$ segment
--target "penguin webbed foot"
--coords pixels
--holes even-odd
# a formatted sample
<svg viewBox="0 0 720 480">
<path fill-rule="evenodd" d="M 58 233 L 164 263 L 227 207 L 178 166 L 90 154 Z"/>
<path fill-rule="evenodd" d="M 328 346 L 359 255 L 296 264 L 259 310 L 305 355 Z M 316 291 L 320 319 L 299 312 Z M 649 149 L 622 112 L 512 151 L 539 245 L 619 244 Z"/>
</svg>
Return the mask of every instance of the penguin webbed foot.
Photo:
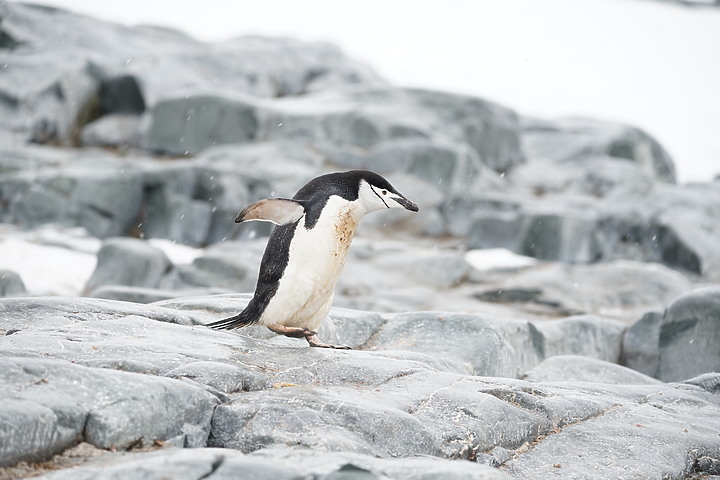
<svg viewBox="0 0 720 480">
<path fill-rule="evenodd" d="M 347 350 L 351 350 L 352 348 L 348 346 L 344 345 L 335 345 L 324 343 L 320 341 L 316 334 L 312 334 L 305 337 L 310 347 L 326 348 Z"/>
<path fill-rule="evenodd" d="M 275 333 L 294 338 L 305 338 L 307 341 L 310 347 L 341 349 L 348 350 L 352 348 L 344 345 L 334 345 L 321 342 L 317 335 L 317 332 L 305 328 L 297 327 L 290 327 L 279 324 L 270 324 L 266 327 Z"/>
<path fill-rule="evenodd" d="M 306 328 L 296 327 L 290 327 L 279 324 L 270 324 L 266 327 L 275 333 L 294 338 L 306 338 L 309 336 L 317 334 L 317 333 Z"/>
</svg>

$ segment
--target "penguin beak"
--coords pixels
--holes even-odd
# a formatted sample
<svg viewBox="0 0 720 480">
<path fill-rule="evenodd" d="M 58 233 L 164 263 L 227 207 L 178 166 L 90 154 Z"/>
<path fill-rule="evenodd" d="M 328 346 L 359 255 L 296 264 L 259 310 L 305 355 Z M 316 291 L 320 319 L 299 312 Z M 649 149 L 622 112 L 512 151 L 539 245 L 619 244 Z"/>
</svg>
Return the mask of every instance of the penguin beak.
<svg viewBox="0 0 720 480">
<path fill-rule="evenodd" d="M 416 212 L 420 211 L 418 205 L 404 197 L 400 195 L 391 197 L 394 201 L 401 205 L 401 206 L 407 210 Z"/>
</svg>

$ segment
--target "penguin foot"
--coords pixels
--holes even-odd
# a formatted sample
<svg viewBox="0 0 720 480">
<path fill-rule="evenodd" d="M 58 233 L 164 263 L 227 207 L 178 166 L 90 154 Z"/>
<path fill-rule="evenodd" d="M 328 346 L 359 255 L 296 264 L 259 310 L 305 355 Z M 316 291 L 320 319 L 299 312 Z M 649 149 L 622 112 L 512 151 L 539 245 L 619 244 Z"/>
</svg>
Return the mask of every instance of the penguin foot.
<svg viewBox="0 0 720 480">
<path fill-rule="evenodd" d="M 279 324 L 268 324 L 267 328 L 276 333 L 287 336 L 293 338 L 306 338 L 309 336 L 313 336 L 317 333 L 313 331 L 306 328 L 296 327 L 290 327 Z"/>
<path fill-rule="evenodd" d="M 350 350 L 351 347 L 344 345 L 334 345 L 321 342 L 314 332 L 312 334 L 305 337 L 311 348 L 312 347 L 326 348 L 339 349 Z"/>
</svg>

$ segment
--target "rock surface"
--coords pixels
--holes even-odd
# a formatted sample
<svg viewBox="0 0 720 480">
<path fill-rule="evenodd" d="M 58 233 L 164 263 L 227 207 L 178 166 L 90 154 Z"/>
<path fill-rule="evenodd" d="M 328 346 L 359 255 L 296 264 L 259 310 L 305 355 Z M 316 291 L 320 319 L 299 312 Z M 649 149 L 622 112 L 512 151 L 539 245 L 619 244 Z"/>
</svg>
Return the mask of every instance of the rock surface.
<svg viewBox="0 0 720 480">
<path fill-rule="evenodd" d="M 232 460 L 217 461 L 218 449 L 188 454 L 167 449 L 151 454 L 146 464 L 134 454 L 98 466 L 91 463 L 72 474 L 103 475 L 132 471 L 145 464 L 152 472 L 174 458 L 204 475 L 215 462 L 217 472 L 234 461 L 287 468 L 282 458 L 303 458 L 302 448 L 312 449 L 314 458 L 302 475 L 339 469 L 349 457 L 352 464 L 373 474 L 398 467 L 390 478 L 411 478 L 415 460 L 371 460 L 363 455 L 385 458 L 425 455 L 447 459 L 467 459 L 499 468 L 496 472 L 467 462 L 459 465 L 435 463 L 438 472 L 455 471 L 484 478 L 546 478 L 550 474 L 566 478 L 593 474 L 597 478 L 615 478 L 622 473 L 650 477 L 708 471 L 707 461 L 720 455 L 718 424 L 717 373 L 685 383 L 666 384 L 597 360 L 554 357 L 541 363 L 545 355 L 580 354 L 601 359 L 606 352 L 587 350 L 587 346 L 615 343 L 614 356 L 618 356 L 623 325 L 610 321 L 603 340 L 577 340 L 579 332 L 601 332 L 602 321 L 579 317 L 536 324 L 488 318 L 480 315 L 419 313 L 383 316 L 359 311 L 334 310 L 321 335 L 361 347 L 355 351 L 310 349 L 301 341 L 271 336 L 266 329 L 247 329 L 237 333 L 214 331 L 199 325 L 239 309 L 249 297 L 225 296 L 170 300 L 147 306 L 95 299 L 25 298 L 0 300 L 0 322 L 9 330 L 0 339 L 3 385 L 14 408 L 5 412 L 37 428 L 11 430 L 13 448 L 3 451 L 3 464 L 45 459 L 84 440 L 99 448 L 125 448 L 158 441 L 175 445 L 223 447 L 253 455 L 227 454 Z M 65 478 L 63 471 L 48 478 Z M 569 331 L 555 337 L 557 328 Z"/>
<path fill-rule="evenodd" d="M 11 270 L 0 270 L 0 297 L 8 297 L 21 295 L 27 293 L 27 291 L 21 277 L 15 272 Z"/>
<path fill-rule="evenodd" d="M 663 313 L 648 313 L 628 330 L 624 343 L 624 364 L 630 367 L 665 381 L 676 381 L 696 376 L 709 371 L 720 371 L 720 350 L 718 342 L 720 311 L 720 289 L 716 287 L 707 287 L 694 290 L 677 297 Z"/>
</svg>

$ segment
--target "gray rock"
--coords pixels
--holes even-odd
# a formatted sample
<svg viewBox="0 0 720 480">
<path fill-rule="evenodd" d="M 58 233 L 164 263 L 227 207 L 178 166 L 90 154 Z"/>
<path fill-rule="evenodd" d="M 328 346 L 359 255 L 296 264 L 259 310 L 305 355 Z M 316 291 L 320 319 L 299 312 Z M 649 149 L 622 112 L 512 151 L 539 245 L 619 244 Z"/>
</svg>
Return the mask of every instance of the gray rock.
<svg viewBox="0 0 720 480">
<path fill-rule="evenodd" d="M 686 380 L 684 383 L 695 385 L 707 391 L 715 393 L 720 390 L 720 374 L 716 372 L 708 373 Z"/>
<path fill-rule="evenodd" d="M 570 163 L 584 158 L 602 155 L 634 162 L 649 174 L 661 181 L 672 183 L 676 181 L 674 164 L 670 156 L 657 140 L 638 128 L 620 124 L 589 119 L 575 118 L 568 118 L 555 121 L 549 121 L 530 119 L 523 119 L 522 132 L 522 148 L 530 161 L 535 159 L 550 160 L 559 166 L 566 163 Z"/>
<path fill-rule="evenodd" d="M 372 340 L 370 348 L 382 350 L 405 350 L 416 351 L 431 355 L 445 356 L 443 352 L 454 352 L 448 358 L 456 363 L 457 370 L 480 376 L 505 376 L 514 377 L 539 362 L 541 358 L 543 345 L 538 340 L 535 329 L 530 327 L 527 322 L 515 320 L 500 320 L 481 315 L 453 313 L 417 312 L 393 315 Z"/>
<path fill-rule="evenodd" d="M 453 253 L 447 253 L 430 256 L 420 257 L 408 263 L 399 265 L 398 268 L 419 283 L 432 286 L 436 288 L 446 289 L 456 286 L 467 279 L 470 273 L 471 267 L 463 257 Z"/>
<path fill-rule="evenodd" d="M 78 322 L 97 321 L 103 322 L 108 320 L 126 318 L 138 315 L 161 322 L 189 325 L 202 322 L 193 314 L 165 308 L 160 306 L 132 304 L 126 302 L 98 299 L 62 297 L 23 297 L 0 299 L 0 322 L 9 329 L 25 329 L 35 324 L 49 326 L 55 326 L 71 325 Z"/>
<path fill-rule="evenodd" d="M 720 354 L 715 346 L 718 335 L 717 315 L 720 295 L 717 287 L 705 287 L 686 292 L 673 300 L 664 312 L 649 312 L 630 327 L 623 340 L 623 349 L 622 364 L 663 381 L 677 381 L 720 370 Z"/>
<path fill-rule="evenodd" d="M 542 339 L 542 358 L 571 353 L 615 363 L 619 362 L 621 350 L 621 343 L 625 327 L 623 323 L 617 321 L 589 315 L 579 315 L 547 322 L 533 322 Z"/>
<path fill-rule="evenodd" d="M 659 338 L 659 357 L 657 378 L 666 381 L 682 380 L 705 373 L 720 371 L 720 322 L 720 287 L 709 287 L 695 290 L 679 297 L 670 305 L 664 314 L 660 325 Z"/>
<path fill-rule="evenodd" d="M 92 464 L 69 471 L 54 472 L 38 477 L 47 480 L 76 479 L 145 478 L 155 478 L 159 475 L 169 475 L 176 479 L 195 479 L 209 476 L 218 480 L 228 480 L 242 478 L 258 480 L 307 480 L 320 478 L 328 480 L 394 479 L 403 480 L 423 479 L 427 480 L 441 478 L 448 479 L 497 480 L 511 478 L 498 470 L 469 462 L 450 462 L 428 457 L 381 459 L 359 454 L 341 452 L 329 453 L 298 449 L 268 449 L 248 455 L 225 449 L 182 449 L 168 448 L 155 452 L 134 454 L 121 457 L 105 458 Z"/>
<path fill-rule="evenodd" d="M 3 107 L 9 115 L 3 115 L 2 126 L 43 143 L 76 144 L 81 128 L 104 114 L 127 113 L 138 114 L 162 100 L 192 88 L 205 89 L 210 84 L 219 91 L 271 97 L 303 94 L 314 89 L 368 81 L 379 81 L 378 76 L 368 67 L 348 59 L 335 46 L 319 43 L 303 43 L 289 39 L 239 38 L 222 43 L 209 45 L 167 28 L 149 27 L 131 28 L 101 21 L 57 9 L 50 9 L 27 5 L 8 5 L 3 20 L 3 29 L 9 32 L 17 48 L 4 50 L 10 67 L 4 70 L 5 81 L 2 88 Z M 52 28 L 61 23 L 64 29 Z"/>
<path fill-rule="evenodd" d="M 541 195 L 563 194 L 584 195 L 601 198 L 613 195 L 625 195 L 640 191 L 649 191 L 656 180 L 653 175 L 646 170 L 643 165 L 611 157 L 597 156 L 588 156 L 557 163 L 551 160 L 535 159 L 513 169 L 508 176 L 510 183 Z"/>
<path fill-rule="evenodd" d="M 225 393 L 235 393 L 245 391 L 263 390 L 271 387 L 272 385 L 268 377 L 250 369 L 224 363 L 208 361 L 201 361 L 183 365 L 167 372 L 166 376 L 173 378 L 187 378 Z"/>
<path fill-rule="evenodd" d="M 649 376 L 657 378 L 660 358 L 659 343 L 661 325 L 663 321 L 663 316 L 662 312 L 652 311 L 645 314 L 628 328 L 623 338 L 622 353 L 620 363 L 625 366 Z"/>
<path fill-rule="evenodd" d="M 718 446 L 710 447 L 711 455 L 697 449 L 697 442 L 705 443 L 712 434 L 708 426 L 685 417 L 680 424 L 669 424 L 667 414 L 660 405 L 669 406 L 674 402 L 694 402 L 702 396 L 697 387 L 676 389 L 676 385 L 654 386 L 617 386 L 612 389 L 615 393 L 626 392 L 621 396 L 628 395 L 630 391 L 646 391 L 649 397 L 635 397 L 638 402 L 609 408 L 601 416 L 562 427 L 558 433 L 549 435 L 527 453 L 518 456 L 500 468 L 517 478 L 539 479 L 554 476 L 569 478 L 593 477 L 598 478 L 622 478 L 629 475 L 647 478 L 660 478 L 664 475 L 675 475 L 681 477 L 690 469 L 700 472 L 708 472 L 698 461 L 699 457 L 707 456 L 714 459 Z M 710 407 L 705 398 L 695 408 Z M 614 453 L 624 451 L 622 456 L 616 457 Z M 663 398 L 660 404 L 656 401 Z"/>
<path fill-rule="evenodd" d="M 153 109 L 151 116 L 151 125 L 145 141 L 145 147 L 152 152 L 176 155 L 193 155 L 210 146 L 229 143 L 244 143 L 253 140 L 257 134 L 257 121 L 253 104 L 249 99 L 235 99 L 206 95 L 187 95 L 182 97 L 160 101 Z"/>
<path fill-rule="evenodd" d="M 157 287 L 173 265 L 163 251 L 141 240 L 129 238 L 113 238 L 105 241 L 97 255 L 97 265 L 85 288 L 85 292 L 91 292 L 99 287 L 107 285 L 120 285 L 144 287 Z"/>
<path fill-rule="evenodd" d="M 505 248 L 517 252 L 521 251 L 520 244 L 521 232 L 523 231 L 525 222 L 517 212 L 507 212 L 483 211 L 476 214 L 467 232 L 467 244 L 470 249 Z"/>
<path fill-rule="evenodd" d="M 475 375 L 516 377 L 549 356 L 567 354 L 583 355 L 608 361 L 617 361 L 620 353 L 620 343 L 624 329 L 622 324 L 609 320 L 591 317 L 574 317 L 548 322 L 529 322 L 506 319 L 498 319 L 476 314 L 424 312 L 392 315 L 368 344 L 370 348 L 381 350 L 410 350 L 443 357 L 450 361 L 456 361 L 456 369 Z M 452 355 L 445 355 L 446 351 L 453 351 Z"/>
<path fill-rule="evenodd" d="M 98 298 L 144 304 L 154 303 L 159 301 L 183 297 L 209 295 L 224 293 L 229 293 L 226 289 L 214 288 L 180 289 L 164 289 L 140 287 L 133 287 L 117 285 L 105 285 L 97 288 L 90 292 L 88 296 Z"/>
<path fill-rule="evenodd" d="M 100 448 L 126 448 L 136 445 L 150 445 L 156 441 L 167 441 L 183 446 L 204 446 L 208 434 L 212 409 L 217 402 L 213 396 L 200 389 L 170 379 L 90 368 L 71 364 L 65 361 L 21 358 L 1 358 L 0 374 L 4 398 L 11 402 L 5 415 L 15 413 L 12 423 L 15 427 L 4 432 L 3 438 L 7 439 L 0 455 L 0 465 L 7 466 L 22 460 L 36 461 L 45 459 L 83 440 Z"/>
<path fill-rule="evenodd" d="M 131 75 L 118 75 L 120 76 L 106 78 L 101 81 L 99 91 L 100 107 L 104 115 L 120 114 L 121 115 L 136 116 L 142 114 L 146 108 L 146 104 L 138 78 Z"/>
<path fill-rule="evenodd" d="M 539 197 L 525 193 L 517 193 L 497 199 L 492 195 L 476 196 L 450 205 L 445 217 L 452 219 L 460 215 L 464 222 L 455 224 L 454 230 L 461 234 L 471 232 L 471 247 L 507 247 L 519 253 L 543 259 L 574 263 L 582 263 L 623 259 L 660 263 L 714 281 L 720 264 L 720 255 L 713 246 L 717 244 L 720 234 L 712 206 L 720 200 L 720 191 L 713 184 L 680 186 L 656 184 L 648 191 L 634 191 L 610 196 L 600 201 L 592 196 L 567 194 Z M 495 212 L 488 212 L 488 203 L 494 208 Z"/>
<path fill-rule="evenodd" d="M 345 464 L 391 478 L 414 478 L 404 471 L 413 461 L 388 459 L 428 454 L 445 459 L 470 459 L 497 466 L 499 470 L 476 469 L 521 478 L 547 478 L 548 471 L 597 476 L 596 465 L 606 462 L 600 478 L 617 478 L 622 464 L 625 474 L 656 478 L 660 471 L 679 477 L 687 467 L 686 458 L 698 459 L 699 468 L 720 453 L 720 440 L 710 432 L 720 429 L 714 377 L 702 377 L 685 384 L 612 385 L 607 379 L 621 374 L 615 366 L 592 364 L 593 379 L 577 367 L 577 378 L 593 381 L 534 382 L 467 375 L 471 364 L 487 352 L 487 370 L 519 372 L 518 363 L 534 366 L 542 359 L 541 352 L 578 349 L 597 357 L 618 354 L 619 348 L 599 348 L 602 339 L 619 343 L 618 324 L 584 316 L 559 322 L 530 323 L 471 315 L 418 313 L 383 317 L 359 312 L 332 312 L 341 329 L 349 328 L 348 336 L 369 346 L 387 344 L 388 350 L 340 351 L 307 348 L 302 342 L 250 339 L 247 330 L 223 332 L 156 321 L 164 311 L 202 323 L 240 309 L 249 297 L 219 296 L 163 301 L 163 307 L 126 304 L 92 299 L 43 299 L 46 315 L 28 299 L 2 299 L 1 322 L 20 331 L 0 338 L 3 361 L 41 362 L 73 367 L 64 376 L 82 368 L 83 378 L 123 375 L 200 391 L 199 385 L 224 402 L 212 414 L 208 443 L 253 453 L 238 459 L 252 459 L 257 469 L 270 464 L 282 474 L 285 468 L 300 476 L 359 473 L 349 467 L 338 473 Z M 165 457 L 168 451 L 156 452 L 136 462 L 132 456 L 120 457 L 119 463 L 91 464 L 71 472 L 78 478 L 135 472 L 140 464 L 152 471 L 174 458 L 178 465 L 188 462 L 186 471 L 231 475 L 236 467 L 228 458 L 239 455 L 225 450 L 226 461 L 219 459 L 213 450 L 181 451 L 178 457 Z M 113 418 L 137 418 L 143 409 L 111 401 Z M 42 389 L 75 392 L 50 378 L 50 383 L 26 386 L 32 393 Z M 456 466 L 428 458 L 427 472 L 453 472 Z M 117 425 L 98 413 L 105 439 L 113 437 Z M 153 398 L 155 409 L 174 402 L 154 395 L 151 386 L 140 390 Z M 38 423 L 53 420 L 41 411 L 26 409 Z M 112 391 L 132 399 L 130 382 Z M 308 456 L 303 447 L 312 447 L 313 461 L 297 461 Z M 187 431 L 165 441 L 176 445 Z M 363 453 L 386 458 L 365 462 Z M 194 411 L 199 403 L 187 402 L 185 411 Z M 142 428 L 129 420 L 123 423 L 129 429 Z M 44 459 L 56 443 L 44 445 Z M 480 467 L 473 462 L 462 462 L 463 468 Z M 564 359 L 576 368 L 582 361 Z M 107 369 L 124 369 L 139 373 L 114 372 Z M 204 409 L 209 420 L 213 402 Z M 63 479 L 70 471 L 51 474 Z"/>
<path fill-rule="evenodd" d="M 111 157 L 79 153 L 70 165 L 47 168 L 37 171 L 27 170 L 0 179 L 3 191 L 7 186 L 9 201 L 4 220 L 25 227 L 31 227 L 48 223 L 70 226 L 81 226 L 86 228 L 90 234 L 100 237 L 116 236 L 127 232 L 137 224 L 143 195 L 142 180 L 136 169 L 114 161 Z"/>
<path fill-rule="evenodd" d="M 178 278 L 172 280 L 174 284 L 196 287 L 222 287 L 233 291 L 248 292 L 254 291 L 257 280 L 260 259 L 263 253 L 242 247 L 233 251 L 224 247 L 221 252 L 211 251 L 195 259 L 191 265 L 177 267 Z"/>
<path fill-rule="evenodd" d="M 82 130 L 80 137 L 81 144 L 85 147 L 111 147 L 123 150 L 140 147 L 140 116 L 129 114 L 110 114 L 102 117 L 86 125 Z"/>
<path fill-rule="evenodd" d="M 6 297 L 22 295 L 27 293 L 27 291 L 20 275 L 13 271 L 4 269 L 0 269 L 0 297 Z"/>
<path fill-rule="evenodd" d="M 548 311 L 556 316 L 575 313 L 590 313 L 633 322 L 650 309 L 663 309 L 670 300 L 693 288 L 691 281 L 682 274 L 661 265 L 627 261 L 612 261 L 612 262 L 584 265 L 548 264 L 502 275 L 495 274 L 498 278 L 492 280 L 496 287 L 483 286 L 475 295 L 481 300 L 513 304 L 529 311 Z M 475 272 L 471 279 L 482 285 L 488 283 L 488 276 Z"/>
<path fill-rule="evenodd" d="M 650 385 L 662 383 L 660 381 L 631 369 L 609 362 L 587 357 L 572 355 L 561 355 L 548 358 L 525 373 L 522 378 L 531 382 L 583 382 L 628 385 Z"/>
<path fill-rule="evenodd" d="M 525 214 L 523 229 L 520 237 L 518 253 L 545 260 L 552 260 L 564 262 L 589 262 L 596 259 L 597 255 L 592 236 L 594 225 L 594 219 L 591 213 L 586 210 L 577 209 L 570 205 L 562 205 L 559 209 L 553 208 L 542 211 L 530 211 Z"/>
<path fill-rule="evenodd" d="M 484 163 L 499 172 L 504 172 L 525 161 L 520 144 L 519 132 L 520 128 L 518 116 L 512 110 L 489 101 L 476 98 L 442 92 L 419 90 L 410 90 L 409 93 L 426 108 L 436 114 L 435 127 L 451 128 L 451 132 L 475 149 Z"/>
</svg>

